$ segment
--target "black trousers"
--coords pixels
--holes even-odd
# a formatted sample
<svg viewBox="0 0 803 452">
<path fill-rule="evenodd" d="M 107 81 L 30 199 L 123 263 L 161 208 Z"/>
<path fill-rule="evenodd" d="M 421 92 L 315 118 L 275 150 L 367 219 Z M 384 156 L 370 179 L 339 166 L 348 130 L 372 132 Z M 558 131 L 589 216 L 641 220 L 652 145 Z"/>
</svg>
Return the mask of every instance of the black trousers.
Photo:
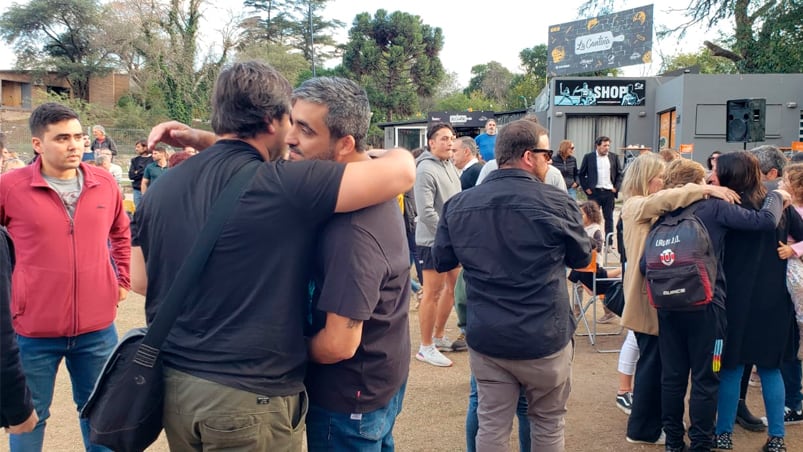
<svg viewBox="0 0 803 452">
<path fill-rule="evenodd" d="M 635 440 L 655 442 L 660 436 L 662 428 L 662 419 L 661 376 L 662 370 L 658 336 L 635 332 L 640 354 L 634 377 L 634 386 L 632 411 L 628 419 L 627 430 L 627 437 Z"/>
<path fill-rule="evenodd" d="M 708 451 L 712 448 L 719 383 L 719 377 L 712 367 L 715 345 L 716 340 L 724 342 L 725 334 L 726 316 L 723 308 L 712 303 L 700 310 L 687 312 L 659 310 L 658 315 L 660 332 L 659 343 L 662 368 L 662 375 L 661 379 L 662 419 L 663 428 L 666 434 L 666 446 L 681 447 L 684 443 L 685 430 L 683 425 L 684 403 L 690 372 L 692 385 L 689 403 L 689 412 L 691 423 L 688 433 L 691 443 L 690 451 Z"/>
<path fill-rule="evenodd" d="M 606 240 L 609 233 L 614 231 L 613 215 L 615 204 L 616 194 L 611 190 L 609 190 L 594 188 L 591 195 L 588 196 L 589 199 L 597 202 L 600 206 L 602 211 L 605 224 L 605 234 Z"/>
</svg>

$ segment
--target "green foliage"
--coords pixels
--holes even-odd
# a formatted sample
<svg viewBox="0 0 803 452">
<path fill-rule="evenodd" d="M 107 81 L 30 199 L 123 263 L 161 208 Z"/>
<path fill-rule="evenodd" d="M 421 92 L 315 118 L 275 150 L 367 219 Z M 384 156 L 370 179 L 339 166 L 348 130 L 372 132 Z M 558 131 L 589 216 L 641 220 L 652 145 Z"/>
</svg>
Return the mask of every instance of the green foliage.
<svg viewBox="0 0 803 452">
<path fill-rule="evenodd" d="M 464 111 L 473 110 L 477 111 L 490 110 L 495 110 L 494 101 L 488 98 L 480 91 L 474 91 L 467 95 L 463 92 L 455 92 L 446 96 L 438 101 L 434 110 L 439 111 Z M 496 107 L 500 106 L 496 103 Z"/>
<path fill-rule="evenodd" d="M 495 101 L 498 110 L 504 106 L 507 93 L 513 80 L 513 73 L 495 60 L 485 64 L 476 65 L 472 67 L 471 72 L 473 76 L 469 81 L 469 85 L 464 92 L 468 94 L 478 91 L 491 100 Z"/>
<path fill-rule="evenodd" d="M 797 1 L 781 1 L 771 14 L 768 14 L 756 36 L 754 47 L 748 51 L 754 55 L 754 67 L 756 72 L 777 73 L 798 73 L 803 71 L 803 25 L 803 2 Z"/>
<path fill-rule="evenodd" d="M 242 22 L 241 47 L 261 43 L 276 44 L 300 51 L 306 61 L 311 64 L 314 56 L 316 67 L 341 53 L 340 46 L 335 42 L 333 34 L 345 25 L 342 21 L 325 19 L 319 14 L 331 0 L 245 0 L 243 5 L 255 14 Z"/>
<path fill-rule="evenodd" d="M 533 105 L 537 96 L 545 86 L 545 78 L 528 73 L 515 75 L 506 96 L 506 104 L 509 109 L 528 108 Z"/>
<path fill-rule="evenodd" d="M 345 47 L 343 58 L 343 66 L 350 76 L 365 87 L 375 113 L 374 121 L 389 121 L 419 112 L 418 96 L 431 96 L 444 76 L 444 71 L 438 55 L 443 46 L 443 36 L 440 28 L 433 28 L 423 23 L 420 17 L 397 11 L 390 14 L 380 8 L 372 18 L 368 12 L 357 15 L 349 32 L 349 40 Z"/>
<path fill-rule="evenodd" d="M 546 44 L 540 44 L 530 48 L 523 49 L 519 54 L 519 57 L 526 73 L 534 76 L 545 77 L 546 73 L 547 73 L 548 49 Z"/>
<path fill-rule="evenodd" d="M 341 64 L 333 68 L 316 68 L 316 77 L 344 77 L 348 78 L 348 75 Z M 301 83 L 314 77 L 310 68 L 306 68 L 299 73 L 297 79 L 294 84 L 294 87 L 298 87 Z"/>
<path fill-rule="evenodd" d="M 702 48 L 696 53 L 681 53 L 666 57 L 664 57 L 660 72 L 666 72 L 693 66 L 699 66 L 701 74 L 732 74 L 738 72 L 736 67 L 732 61 L 722 57 L 713 56 L 711 50 L 706 48 Z"/>
<path fill-rule="evenodd" d="M 278 44 L 262 43 L 253 43 L 236 52 L 235 61 L 259 60 L 269 63 L 281 73 L 294 85 L 299 82 L 301 75 L 309 71 L 310 65 L 301 53 L 292 51 L 291 47 Z"/>
</svg>

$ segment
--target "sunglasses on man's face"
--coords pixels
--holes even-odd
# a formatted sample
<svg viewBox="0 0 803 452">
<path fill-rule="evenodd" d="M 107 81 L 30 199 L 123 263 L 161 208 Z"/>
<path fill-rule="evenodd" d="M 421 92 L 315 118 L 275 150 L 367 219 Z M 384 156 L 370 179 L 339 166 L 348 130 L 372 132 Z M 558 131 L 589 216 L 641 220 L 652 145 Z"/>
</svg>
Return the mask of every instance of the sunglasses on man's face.
<svg viewBox="0 0 803 452">
<path fill-rule="evenodd" d="M 547 160 L 551 160 L 553 155 L 553 150 L 547 149 L 540 149 L 536 148 L 534 149 L 525 149 L 525 152 L 528 151 L 535 153 L 545 153 L 547 157 Z"/>
</svg>

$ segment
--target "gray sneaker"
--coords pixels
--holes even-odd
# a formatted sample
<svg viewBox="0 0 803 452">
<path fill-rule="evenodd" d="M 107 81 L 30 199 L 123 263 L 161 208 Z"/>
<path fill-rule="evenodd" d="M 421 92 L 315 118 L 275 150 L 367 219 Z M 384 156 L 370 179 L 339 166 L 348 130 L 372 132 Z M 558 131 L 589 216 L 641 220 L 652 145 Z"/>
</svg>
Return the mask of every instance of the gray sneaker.
<svg viewBox="0 0 803 452">
<path fill-rule="evenodd" d="M 456 340 L 452 342 L 452 350 L 456 352 L 459 351 L 466 351 L 468 347 L 467 348 L 467 344 L 465 340 L 465 334 L 461 333 L 457 338 Z"/>
<path fill-rule="evenodd" d="M 445 335 L 441 338 L 433 337 L 433 343 L 438 350 L 442 352 L 449 352 L 453 351 L 453 342 Z"/>
</svg>

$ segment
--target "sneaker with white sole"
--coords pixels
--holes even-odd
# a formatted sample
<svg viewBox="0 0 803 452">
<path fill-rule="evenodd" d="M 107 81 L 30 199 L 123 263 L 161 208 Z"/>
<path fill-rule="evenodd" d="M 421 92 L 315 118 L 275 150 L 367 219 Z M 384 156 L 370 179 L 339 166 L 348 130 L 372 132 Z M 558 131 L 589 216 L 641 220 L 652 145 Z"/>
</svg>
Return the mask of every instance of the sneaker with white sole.
<svg viewBox="0 0 803 452">
<path fill-rule="evenodd" d="M 429 346 L 420 346 L 418 353 L 416 355 L 417 360 L 439 367 L 449 367 L 453 365 L 452 361 L 441 353 L 434 344 Z"/>
<path fill-rule="evenodd" d="M 439 351 L 444 352 L 449 352 L 453 351 L 453 343 L 448 337 L 444 335 L 444 336 L 440 338 L 434 337 L 432 339 L 435 346 Z"/>
<path fill-rule="evenodd" d="M 632 392 L 626 392 L 622 394 L 617 394 L 616 399 L 616 404 L 618 408 L 626 414 L 630 416 L 632 409 Z"/>
<path fill-rule="evenodd" d="M 634 439 L 629 438 L 631 437 L 626 437 L 626 441 L 633 444 L 644 444 L 661 445 L 665 445 L 666 441 L 666 436 L 664 431 L 662 429 L 661 434 L 657 440 L 653 441 L 640 440 Z"/>
<path fill-rule="evenodd" d="M 784 424 L 791 425 L 803 423 L 803 410 L 793 410 L 787 407 L 784 407 Z M 769 424 L 766 416 L 762 416 L 760 419 L 765 426 Z"/>
</svg>

